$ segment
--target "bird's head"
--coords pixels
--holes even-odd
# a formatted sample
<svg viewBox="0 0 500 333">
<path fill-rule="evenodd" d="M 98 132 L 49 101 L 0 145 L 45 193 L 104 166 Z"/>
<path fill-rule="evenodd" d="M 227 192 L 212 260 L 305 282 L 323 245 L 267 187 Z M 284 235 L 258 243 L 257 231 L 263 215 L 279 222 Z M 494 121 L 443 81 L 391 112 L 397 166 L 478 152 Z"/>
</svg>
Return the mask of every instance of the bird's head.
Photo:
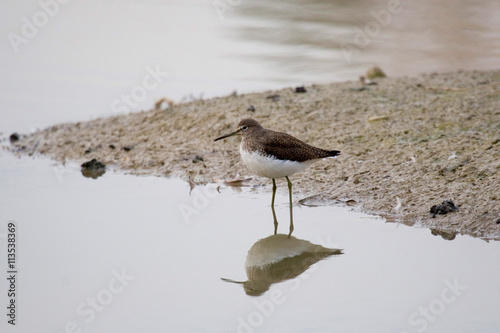
<svg viewBox="0 0 500 333">
<path fill-rule="evenodd" d="M 262 127 L 257 121 L 256 121 L 252 119 L 244 119 L 242 120 L 241 120 L 237 127 L 236 131 L 230 133 L 217 138 L 217 139 L 213 140 L 216 141 L 229 137 L 236 135 L 241 135 L 245 136 L 255 132 L 263 128 Z"/>
</svg>

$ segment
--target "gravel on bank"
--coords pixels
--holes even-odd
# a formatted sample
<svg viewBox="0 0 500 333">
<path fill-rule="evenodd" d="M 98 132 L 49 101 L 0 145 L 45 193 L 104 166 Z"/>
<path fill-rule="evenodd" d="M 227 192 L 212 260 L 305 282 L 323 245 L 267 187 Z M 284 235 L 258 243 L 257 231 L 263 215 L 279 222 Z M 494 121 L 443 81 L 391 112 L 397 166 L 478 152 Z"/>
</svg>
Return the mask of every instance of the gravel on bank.
<svg viewBox="0 0 500 333">
<path fill-rule="evenodd" d="M 182 177 L 196 183 L 205 183 L 231 179 L 237 175 L 253 178 L 243 184 L 267 184 L 264 188 L 271 191 L 270 180 L 253 176 L 242 163 L 239 156 L 239 139 L 235 138 L 214 142 L 216 137 L 234 130 L 242 118 L 255 118 L 266 128 L 286 132 L 308 143 L 322 148 L 342 150 L 340 157 L 318 162 L 302 173 L 292 176 L 295 200 L 308 205 L 344 204 L 368 213 L 381 215 L 392 221 L 427 226 L 435 233 L 451 240 L 457 232 L 488 239 L 500 239 L 500 71 L 459 72 L 440 74 L 434 73 L 412 78 L 381 78 L 376 85 L 362 87 L 359 82 L 350 82 L 308 86 L 300 93 L 294 88 L 194 101 L 165 108 L 75 123 L 60 124 L 21 138 L 12 144 L 15 152 L 47 155 L 59 161 L 74 160 L 82 163 L 94 158 L 106 164 L 113 164 L 132 173 Z M 443 216 L 429 213 L 432 206 L 440 204 L 449 199 L 459 208 Z M 278 181 L 279 191 L 286 191 L 286 182 Z M 159 108 L 167 103 L 158 103 Z"/>
</svg>

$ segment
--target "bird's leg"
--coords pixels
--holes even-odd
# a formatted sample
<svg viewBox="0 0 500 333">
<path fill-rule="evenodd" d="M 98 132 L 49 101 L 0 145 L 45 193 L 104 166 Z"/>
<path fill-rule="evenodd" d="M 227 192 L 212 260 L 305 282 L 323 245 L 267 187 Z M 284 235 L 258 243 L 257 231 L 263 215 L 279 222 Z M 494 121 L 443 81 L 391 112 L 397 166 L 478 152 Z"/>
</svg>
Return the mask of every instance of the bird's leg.
<svg viewBox="0 0 500 333">
<path fill-rule="evenodd" d="M 271 207 L 272 211 L 274 220 L 274 233 L 276 236 L 277 232 L 278 222 L 277 220 L 275 211 L 274 206 L 275 196 L 277 187 L 276 184 L 274 177 L 272 180 L 273 182 L 273 189 Z"/>
<path fill-rule="evenodd" d="M 289 176 L 284 177 L 286 178 L 288 184 L 289 194 L 289 199 L 290 217 L 290 226 L 289 233 L 288 237 L 290 237 L 294 229 L 293 222 L 293 216 L 292 197 L 292 184 L 288 177 Z"/>
</svg>

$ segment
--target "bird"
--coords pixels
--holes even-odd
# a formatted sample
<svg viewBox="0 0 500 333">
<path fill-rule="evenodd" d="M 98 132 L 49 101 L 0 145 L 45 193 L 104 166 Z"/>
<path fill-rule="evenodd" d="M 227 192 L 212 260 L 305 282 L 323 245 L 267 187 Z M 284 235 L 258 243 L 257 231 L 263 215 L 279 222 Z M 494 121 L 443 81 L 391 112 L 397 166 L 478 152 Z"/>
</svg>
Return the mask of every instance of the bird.
<svg viewBox="0 0 500 333">
<path fill-rule="evenodd" d="M 216 141 L 237 135 L 241 135 L 241 141 L 239 149 L 242 161 L 249 170 L 256 175 L 272 179 L 273 187 L 271 206 L 274 219 L 275 233 L 276 235 L 278 224 L 274 208 L 275 196 L 277 187 L 275 179 L 280 178 L 285 178 L 288 183 L 290 211 L 290 227 L 289 236 L 293 230 L 292 193 L 292 185 L 289 176 L 304 170 L 312 164 L 322 159 L 335 157 L 340 154 L 340 150 L 328 150 L 315 147 L 308 144 L 286 133 L 265 129 L 255 119 L 244 119 L 239 122 L 236 130 L 228 134 L 223 135 L 213 140 Z"/>
<path fill-rule="evenodd" d="M 247 281 L 237 281 L 226 278 L 220 278 L 224 281 L 243 285 L 246 294 L 252 296 L 260 296 L 268 290 L 272 284 L 296 278 L 315 263 L 332 255 L 339 255 L 343 254 L 342 249 L 334 248 L 327 248 L 293 236 L 288 236 L 284 234 L 276 234 L 259 240 L 249 249 L 246 259 L 245 268 L 248 279 Z"/>
</svg>

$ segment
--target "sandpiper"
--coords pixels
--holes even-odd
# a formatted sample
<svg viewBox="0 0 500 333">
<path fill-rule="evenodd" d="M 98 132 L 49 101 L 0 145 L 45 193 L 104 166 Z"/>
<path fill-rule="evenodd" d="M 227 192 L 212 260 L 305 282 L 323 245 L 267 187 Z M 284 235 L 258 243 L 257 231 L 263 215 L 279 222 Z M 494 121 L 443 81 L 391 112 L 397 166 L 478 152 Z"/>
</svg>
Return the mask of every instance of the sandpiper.
<svg viewBox="0 0 500 333">
<path fill-rule="evenodd" d="M 262 127 L 256 120 L 250 119 L 242 119 L 238 125 L 236 131 L 222 136 L 216 139 L 216 141 L 238 134 L 242 136 L 240 147 L 240 152 L 243 163 L 254 173 L 260 176 L 271 178 L 273 182 L 273 191 L 271 204 L 274 220 L 276 234 L 278 225 L 274 208 L 274 204 L 276 189 L 276 184 L 275 179 L 285 177 L 288 183 L 290 211 L 290 235 L 293 230 L 292 199 L 292 184 L 288 176 L 292 175 L 298 172 L 302 171 L 315 162 L 322 159 L 337 156 L 341 152 L 337 150 L 326 150 L 309 145 L 298 139 L 285 133 L 269 130 Z"/>
</svg>

